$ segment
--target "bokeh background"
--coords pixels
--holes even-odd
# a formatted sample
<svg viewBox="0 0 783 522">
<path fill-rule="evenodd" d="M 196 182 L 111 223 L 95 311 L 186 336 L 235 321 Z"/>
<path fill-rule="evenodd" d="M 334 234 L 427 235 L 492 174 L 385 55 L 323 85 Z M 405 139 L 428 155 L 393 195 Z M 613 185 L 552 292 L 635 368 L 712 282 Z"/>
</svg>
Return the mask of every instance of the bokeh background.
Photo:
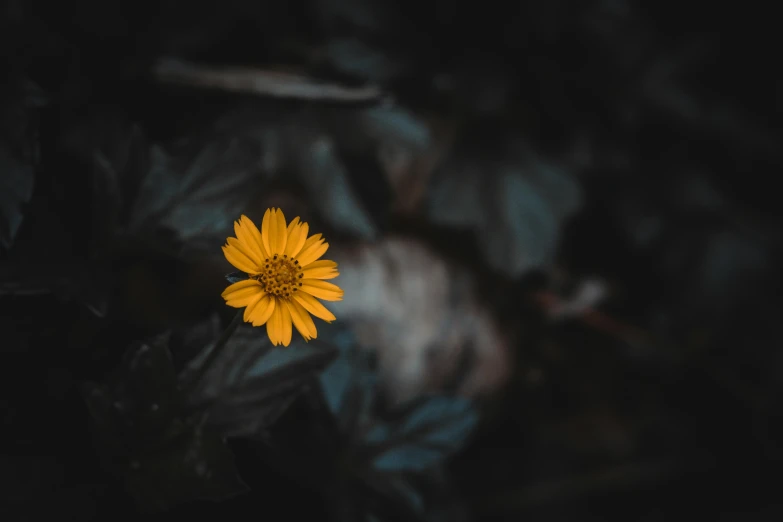
<svg viewBox="0 0 783 522">
<path fill-rule="evenodd" d="M 780 342 L 782 237 L 777 183 L 782 167 L 779 37 L 775 6 L 618 0 L 483 2 L 360 0 L 87 1 L 61 3 L 8 0 L 0 2 L 0 367 L 2 520 L 183 520 L 544 521 L 782 520 L 779 464 L 783 456 L 783 361 Z M 272 351 L 262 329 L 239 327 L 195 389 L 184 384 L 233 316 L 220 297 L 231 269 L 220 250 L 240 213 L 259 221 L 271 205 L 325 233 L 346 299 L 330 306 L 339 321 L 319 326 L 319 341 Z"/>
</svg>

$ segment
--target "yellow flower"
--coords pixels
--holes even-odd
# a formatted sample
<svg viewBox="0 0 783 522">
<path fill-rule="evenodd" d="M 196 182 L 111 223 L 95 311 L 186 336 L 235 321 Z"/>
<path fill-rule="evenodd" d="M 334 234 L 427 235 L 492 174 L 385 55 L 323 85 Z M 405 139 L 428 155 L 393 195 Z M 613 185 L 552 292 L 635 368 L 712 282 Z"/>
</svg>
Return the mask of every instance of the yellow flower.
<svg viewBox="0 0 783 522">
<path fill-rule="evenodd" d="M 266 209 L 260 232 L 250 219 L 243 215 L 234 227 L 236 238 L 228 237 L 226 245 L 222 247 L 227 260 L 238 269 L 248 274 L 248 279 L 231 284 L 222 294 L 228 305 L 237 308 L 245 307 L 244 320 L 254 326 L 266 324 L 268 336 L 274 345 L 288 346 L 292 340 L 292 323 L 306 341 L 318 335 L 311 314 L 330 323 L 336 317 L 315 298 L 330 301 L 341 301 L 344 293 L 339 287 L 326 281 L 339 275 L 336 262 L 328 260 L 318 260 L 327 250 L 329 245 L 318 234 L 308 237 L 309 225 L 296 217 L 287 225 L 281 209 Z"/>
</svg>

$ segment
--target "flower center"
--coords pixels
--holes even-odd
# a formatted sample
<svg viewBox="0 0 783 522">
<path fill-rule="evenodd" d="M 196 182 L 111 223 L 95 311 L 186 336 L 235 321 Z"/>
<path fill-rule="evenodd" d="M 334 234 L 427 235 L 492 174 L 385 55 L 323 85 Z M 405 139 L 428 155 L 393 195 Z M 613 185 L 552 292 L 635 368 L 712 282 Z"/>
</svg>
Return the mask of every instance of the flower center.
<svg viewBox="0 0 783 522">
<path fill-rule="evenodd" d="M 298 260 L 294 260 L 286 255 L 281 256 L 276 254 L 271 258 L 266 258 L 263 268 L 260 273 L 250 277 L 260 282 L 265 292 L 269 294 L 284 298 L 291 296 L 293 292 L 297 292 L 302 284 L 300 281 L 303 277 L 302 270 Z"/>
</svg>

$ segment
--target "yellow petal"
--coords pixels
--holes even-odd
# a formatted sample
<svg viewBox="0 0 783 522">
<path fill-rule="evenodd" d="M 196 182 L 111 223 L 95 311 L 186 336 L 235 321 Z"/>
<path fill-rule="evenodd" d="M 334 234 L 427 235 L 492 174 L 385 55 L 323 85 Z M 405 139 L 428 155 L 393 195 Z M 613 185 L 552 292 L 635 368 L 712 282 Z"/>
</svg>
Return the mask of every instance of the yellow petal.
<svg viewBox="0 0 783 522">
<path fill-rule="evenodd" d="M 255 297 L 253 299 L 246 307 L 244 311 L 243 318 L 244 322 L 252 322 L 250 318 L 254 309 L 255 309 L 261 300 L 266 294 L 262 292 Z"/>
<path fill-rule="evenodd" d="M 303 250 L 309 247 L 317 242 L 321 239 L 322 235 L 323 234 L 319 233 L 313 235 L 306 239 L 305 243 L 303 244 L 302 249 Z"/>
<path fill-rule="evenodd" d="M 294 257 L 294 252 L 299 243 L 300 237 L 302 237 L 302 228 L 299 224 L 299 217 L 295 217 L 289 225 L 287 231 L 287 238 L 286 247 L 284 253 L 290 257 Z"/>
<path fill-rule="evenodd" d="M 225 304 L 234 308 L 242 308 L 247 306 L 251 304 L 260 294 L 260 292 L 256 292 L 256 293 L 243 296 L 239 298 L 227 300 Z"/>
<path fill-rule="evenodd" d="M 343 290 L 331 283 L 316 279 L 302 279 L 301 281 L 300 292 L 305 292 L 323 300 L 332 301 L 340 301 L 343 297 Z"/>
<path fill-rule="evenodd" d="M 298 291 L 294 293 L 293 299 L 307 311 L 313 315 L 327 322 L 333 322 L 336 318 L 324 305 L 311 295 Z"/>
<path fill-rule="evenodd" d="M 237 238 L 242 245 L 253 254 L 252 258 L 257 264 L 262 262 L 266 258 L 264 256 L 250 232 L 247 228 L 243 226 L 241 218 L 234 222 L 234 230 Z"/>
<path fill-rule="evenodd" d="M 278 208 L 276 211 L 273 211 L 273 219 L 270 225 L 270 238 L 270 243 L 272 247 L 271 253 L 281 255 L 283 254 L 287 243 L 286 224 L 285 218 L 282 210 Z M 271 228 L 274 228 L 274 233 L 271 232 Z"/>
<path fill-rule="evenodd" d="M 292 339 L 292 319 L 289 308 L 283 304 L 282 299 L 278 306 L 281 311 L 281 342 L 285 347 L 289 346 Z"/>
<path fill-rule="evenodd" d="M 235 248 L 251 261 L 255 268 L 254 273 L 259 271 L 259 267 L 263 265 L 263 260 L 258 253 L 253 250 L 251 245 L 245 243 L 234 237 L 229 237 L 227 240 L 229 246 Z"/>
<path fill-rule="evenodd" d="M 267 253 L 271 255 L 273 252 L 271 246 L 270 236 L 271 232 L 272 226 L 271 227 L 273 216 L 272 209 L 266 209 L 262 222 L 261 234 L 262 236 L 262 241 Z"/>
<path fill-rule="evenodd" d="M 309 313 L 297 302 L 293 300 L 286 301 L 294 325 L 306 341 L 317 337 L 317 331 L 314 323 Z"/>
<path fill-rule="evenodd" d="M 317 260 L 307 265 L 302 267 L 303 269 L 320 268 L 337 268 L 338 265 L 337 262 L 330 260 Z"/>
<path fill-rule="evenodd" d="M 328 279 L 332 279 L 340 275 L 336 268 L 330 267 L 319 267 L 309 268 L 303 270 L 302 275 L 303 273 L 304 278 L 319 279 L 323 280 Z"/>
<path fill-rule="evenodd" d="M 281 343 L 282 321 L 281 306 L 277 303 L 277 299 L 274 299 L 275 305 L 271 316 L 266 324 L 267 328 L 267 333 L 273 345 L 276 346 Z"/>
<path fill-rule="evenodd" d="M 264 259 L 270 258 L 268 251 L 264 245 L 262 237 L 260 232 L 256 226 L 253 221 L 246 216 L 242 214 L 240 221 L 242 227 L 246 229 L 258 247 L 259 251 Z"/>
<path fill-rule="evenodd" d="M 255 266 L 251 259 L 250 259 L 234 247 L 230 246 L 222 246 L 225 257 L 233 266 L 242 271 L 248 273 L 254 273 L 256 267 Z"/>
<path fill-rule="evenodd" d="M 248 279 L 233 284 L 226 288 L 221 296 L 226 300 L 226 305 L 238 308 L 247 306 L 256 299 L 259 295 L 263 293 L 263 289 L 256 280 Z"/>
<path fill-rule="evenodd" d="M 290 237 L 292 232 L 293 232 L 294 228 L 298 226 L 300 219 L 298 216 L 294 218 L 293 218 L 287 227 L 287 236 Z"/>
<path fill-rule="evenodd" d="M 307 266 L 314 261 L 319 259 L 327 251 L 329 244 L 325 242 L 319 242 L 303 250 L 297 258 L 303 266 Z"/>
<path fill-rule="evenodd" d="M 256 306 L 251 317 L 253 327 L 261 326 L 267 322 L 274 311 L 275 305 L 275 299 L 267 294 L 265 294 Z"/>
<path fill-rule="evenodd" d="M 252 279 L 247 279 L 236 282 L 230 285 L 222 292 L 221 297 L 226 298 L 235 292 L 242 289 L 259 286 L 260 288 L 260 284 L 256 280 Z"/>
<path fill-rule="evenodd" d="M 292 237 L 289 237 L 287 246 L 286 247 L 286 252 L 289 256 L 294 257 L 301 251 L 307 239 L 307 235 L 309 231 L 309 225 L 306 223 L 301 223 L 299 226 L 299 231 L 298 236 L 295 241 Z"/>
</svg>

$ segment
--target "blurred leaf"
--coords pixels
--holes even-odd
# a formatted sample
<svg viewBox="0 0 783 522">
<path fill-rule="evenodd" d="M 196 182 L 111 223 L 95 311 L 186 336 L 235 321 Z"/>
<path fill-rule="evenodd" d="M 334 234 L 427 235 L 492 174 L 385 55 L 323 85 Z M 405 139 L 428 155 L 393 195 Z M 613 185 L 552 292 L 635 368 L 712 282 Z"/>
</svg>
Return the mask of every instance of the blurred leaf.
<svg viewBox="0 0 783 522">
<path fill-rule="evenodd" d="M 429 192 L 428 210 L 432 220 L 443 225 L 458 227 L 471 227 L 483 222 L 483 206 L 480 196 L 484 182 L 481 177 L 470 172 L 459 172 L 452 175 L 437 175 L 434 179 Z"/>
<path fill-rule="evenodd" d="M 382 82 L 386 82 L 399 74 L 403 68 L 402 64 L 393 60 L 380 51 L 369 46 L 360 40 L 353 38 L 341 38 L 328 41 L 326 52 L 329 60 L 334 68 L 341 72 L 363 80 Z"/>
<path fill-rule="evenodd" d="M 497 227 L 491 232 L 487 229 L 480 237 L 490 264 L 497 269 L 504 268 L 517 276 L 529 270 L 546 266 L 555 252 L 559 232 L 557 215 L 544 195 L 534 183 L 515 172 L 506 172 L 497 177 L 493 198 L 495 212 L 489 213 L 489 218 Z"/>
<path fill-rule="evenodd" d="M 370 32 L 382 31 L 389 27 L 389 23 L 393 18 L 394 12 L 387 3 L 382 1 L 336 0 L 319 0 L 313 5 L 326 28 L 341 28 L 346 25 Z"/>
<path fill-rule="evenodd" d="M 356 450 L 368 466 L 379 471 L 419 471 L 432 467 L 463 446 L 478 422 L 478 415 L 471 401 L 461 397 L 433 396 L 408 402 L 386 413 L 380 418 L 371 411 L 377 392 L 377 378 L 364 351 L 357 348 L 353 336 L 349 331 L 336 330 L 331 337 L 332 342 L 341 348 L 341 355 L 319 376 L 325 402 L 338 420 L 340 428 L 347 437 L 359 445 Z"/>
<path fill-rule="evenodd" d="M 364 520 L 387 521 L 397 520 L 414 522 L 427 520 L 425 500 L 415 483 L 404 478 L 391 478 L 385 477 L 381 480 L 376 477 L 364 477 L 366 488 L 361 488 L 357 493 L 362 499 L 359 503 L 364 509 Z"/>
<path fill-rule="evenodd" d="M 667 277 L 679 279 L 680 283 L 676 288 L 675 296 L 683 314 L 689 324 L 707 326 L 717 332 L 733 328 L 750 318 L 752 322 L 744 326 L 759 336 L 763 322 L 763 318 L 774 312 L 772 307 L 759 307 L 759 303 L 773 303 L 779 291 L 781 279 L 768 241 L 764 240 L 764 231 L 749 228 L 721 227 L 710 231 L 700 230 L 698 238 L 693 232 L 679 231 L 680 238 L 670 250 L 679 254 L 679 262 L 672 262 L 678 259 L 670 254 L 671 258 L 665 267 Z"/>
<path fill-rule="evenodd" d="M 514 72 L 504 60 L 493 53 L 471 50 L 459 61 L 454 70 L 438 79 L 438 84 L 443 90 L 444 94 L 454 98 L 453 103 L 459 104 L 462 111 L 480 119 L 501 117 L 508 109 L 513 93 L 513 78 Z"/>
<path fill-rule="evenodd" d="M 140 343 L 126 351 L 122 365 L 108 381 L 108 385 L 90 384 L 86 387 L 86 399 L 100 432 L 116 446 L 131 448 L 135 451 L 148 451 L 167 443 L 167 432 L 174 420 L 182 413 L 176 373 L 167 346 L 167 338 L 159 337 L 151 343 Z"/>
<path fill-rule="evenodd" d="M 552 262 L 558 244 L 561 226 L 581 205 L 581 189 L 570 172 L 537 155 L 523 145 L 515 144 L 511 153 L 481 160 L 468 157 L 458 148 L 458 157 L 452 159 L 433 182 L 428 208 L 430 219 L 439 224 L 472 228 L 476 232 L 479 245 L 487 262 L 492 268 L 515 278 L 533 269 L 545 268 Z"/>
<path fill-rule="evenodd" d="M 458 397 L 432 397 L 413 408 L 397 425 L 379 424 L 366 436 L 369 447 L 373 449 L 373 464 L 376 469 L 384 471 L 422 471 L 440 462 L 449 455 L 461 449 L 477 424 L 478 416 L 470 400 Z"/>
<path fill-rule="evenodd" d="M 0 262 L 0 295 L 31 295 L 54 294 L 59 298 L 66 300 L 74 300 L 85 305 L 92 313 L 99 317 L 105 317 L 108 307 L 109 276 L 103 266 L 88 266 L 75 261 L 60 260 L 56 265 L 42 265 L 19 261 Z"/>
<path fill-rule="evenodd" d="M 186 381 L 193 370 L 192 366 L 195 360 L 205 355 L 205 348 L 214 344 L 223 330 L 218 314 L 212 314 L 208 319 L 179 329 L 174 329 L 171 334 L 170 343 L 171 353 L 176 366 L 181 372 L 182 381 Z"/>
<path fill-rule="evenodd" d="M 38 140 L 35 121 L 31 117 L 31 111 L 46 104 L 46 99 L 38 86 L 24 78 L 14 78 L 0 86 L 0 247 L 7 249 L 12 245 L 23 219 L 23 206 L 29 202 L 33 192 L 35 176 L 34 166 L 37 161 L 38 149 Z"/>
<path fill-rule="evenodd" d="M 129 350 L 118 373 L 108 381 L 108 385 L 89 384 L 85 385 L 85 399 L 93 419 L 98 450 L 107 467 L 125 479 L 126 487 L 141 508 L 147 510 L 161 510 L 183 502 L 201 499 L 218 500 L 246 490 L 234 467 L 233 457 L 218 435 L 209 431 L 204 427 L 199 415 L 186 416 L 182 403 L 177 376 L 167 348 L 167 337 L 162 336 L 150 343 L 141 344 Z"/>
<path fill-rule="evenodd" d="M 353 366 L 345 355 L 339 357 L 320 374 L 319 378 L 324 393 L 324 397 L 329 408 L 332 413 L 336 414 L 340 412 L 343 406 L 350 389 L 352 388 L 352 382 L 354 375 Z"/>
<path fill-rule="evenodd" d="M 160 510 L 189 501 L 205 499 L 219 501 L 246 491 L 247 487 L 238 475 L 234 465 L 234 456 L 217 434 L 203 431 L 199 428 L 195 428 L 177 441 L 169 451 L 157 454 L 145 456 L 130 462 L 130 469 L 126 476 L 126 487 L 142 509 L 151 510 Z"/>
<path fill-rule="evenodd" d="M 79 187 L 80 183 L 74 179 L 55 175 L 41 190 L 41 198 L 35 206 L 36 215 L 27 226 L 26 240 L 20 243 L 8 254 L 7 261 L 0 262 L 0 295 L 36 295 L 53 294 L 60 299 L 78 302 L 85 305 L 97 316 L 104 317 L 107 313 L 111 274 L 107 266 L 83 254 L 83 249 L 74 248 L 82 233 L 74 227 L 71 215 L 63 216 L 58 201 L 79 194 L 65 187 Z M 0 229 L 4 227 L 5 211 L 13 207 L 19 214 L 9 219 L 19 225 L 22 219 L 22 207 L 32 193 L 38 152 L 37 122 L 31 121 L 33 114 L 19 101 L 11 110 L 3 105 L 0 99 Z M 43 103 L 34 89 L 29 103 L 37 106 Z M 16 190 L 23 184 L 27 195 L 24 200 L 17 198 L 21 193 Z M 5 245 L 4 240 L 10 237 L 0 230 L 0 250 Z M 91 223 L 85 222 L 86 236 L 92 238 L 89 229 Z M 76 213 L 82 212 L 80 205 L 69 205 Z M 22 171 L 26 179 L 14 177 Z M 3 93 L 5 86 L 0 86 L 0 97 Z M 22 89 L 33 88 L 22 85 Z M 14 201 L 9 207 L 5 204 Z"/>
<path fill-rule="evenodd" d="M 372 482 L 374 486 L 379 487 L 380 490 L 387 498 L 398 506 L 407 506 L 417 518 L 422 517 L 425 512 L 425 500 L 422 494 L 412 482 L 401 477 L 388 477 L 381 486 L 378 482 Z M 415 518 L 410 516 L 407 518 Z"/>
<path fill-rule="evenodd" d="M 193 407 L 205 410 L 208 414 L 208 421 L 225 435 L 230 436 L 250 435 L 271 424 L 280 416 L 320 371 L 336 357 L 337 351 L 317 340 L 308 342 L 295 341 L 287 348 L 273 348 L 264 330 L 247 326 L 239 326 L 205 374 L 198 389 L 190 399 Z M 201 362 L 201 357 L 191 364 L 190 372 L 195 372 Z"/>
<path fill-rule="evenodd" d="M 298 153 L 294 155 L 297 171 L 302 183 L 310 194 L 313 203 L 322 215 L 337 229 L 348 233 L 362 239 L 372 239 L 378 236 L 377 228 L 352 186 L 345 166 L 332 139 L 324 135 L 307 140 L 298 139 L 296 145 Z"/>
<path fill-rule="evenodd" d="M 275 453 L 270 458 L 282 466 L 297 461 L 302 469 L 298 472 L 318 476 L 321 472 L 335 479 L 325 486 L 328 494 L 337 496 L 333 508 L 340 520 L 366 520 L 373 515 L 382 520 L 425 520 L 430 510 L 434 509 L 432 493 L 443 494 L 441 484 L 432 481 L 432 472 L 451 454 L 462 447 L 476 423 L 477 416 L 470 402 L 460 398 L 436 397 L 410 403 L 383 413 L 375 410 L 377 380 L 368 351 L 358 348 L 352 330 L 336 325 L 325 332 L 323 337 L 340 350 L 340 356 L 321 373 L 319 378 L 322 394 L 316 394 L 314 419 L 322 409 L 329 409 L 337 423 L 322 422 L 302 439 L 306 449 L 295 444 L 284 449 L 280 446 L 270 449 Z M 334 435 L 324 434 L 323 429 L 334 429 Z M 307 469 L 308 465 L 317 467 L 318 471 Z"/>
<path fill-rule="evenodd" d="M 367 135 L 382 143 L 393 142 L 403 144 L 418 150 L 423 150 L 430 145 L 432 139 L 428 127 L 412 113 L 399 106 L 391 105 L 381 105 L 362 111 L 360 118 L 360 124 Z"/>
<path fill-rule="evenodd" d="M 35 174 L 32 166 L 16 158 L 6 143 L 0 142 L 0 246 L 6 249 L 10 247 L 22 222 L 22 213 L 23 205 L 27 203 L 32 196 Z"/>
<path fill-rule="evenodd" d="M 339 428 L 343 433 L 350 434 L 354 433 L 358 427 L 370 421 L 371 407 L 376 396 L 377 377 L 371 369 L 367 353 L 358 349 L 353 334 L 345 328 L 331 328 L 326 335 L 330 342 L 340 350 L 340 356 L 318 376 L 326 404 L 337 420 Z"/>
<path fill-rule="evenodd" d="M 218 238 L 224 238 L 232 229 L 233 222 L 255 194 L 260 180 L 255 167 L 258 160 L 254 147 L 243 147 L 240 140 L 233 139 L 210 143 L 193 154 L 192 148 L 183 145 L 173 155 L 156 146 L 151 147 L 150 171 L 143 181 L 131 213 L 130 224 L 134 231 L 154 229 L 161 227 L 175 231 L 180 240 L 194 248 L 210 244 L 210 249 Z"/>
<path fill-rule="evenodd" d="M 132 204 L 136 199 L 140 184 L 150 170 L 150 148 L 141 129 L 134 124 L 114 133 L 122 133 L 103 147 L 94 149 L 93 154 L 94 169 L 93 180 L 94 202 L 94 221 L 99 228 L 95 235 L 104 241 L 109 241 L 119 228 L 127 227 Z"/>
</svg>

